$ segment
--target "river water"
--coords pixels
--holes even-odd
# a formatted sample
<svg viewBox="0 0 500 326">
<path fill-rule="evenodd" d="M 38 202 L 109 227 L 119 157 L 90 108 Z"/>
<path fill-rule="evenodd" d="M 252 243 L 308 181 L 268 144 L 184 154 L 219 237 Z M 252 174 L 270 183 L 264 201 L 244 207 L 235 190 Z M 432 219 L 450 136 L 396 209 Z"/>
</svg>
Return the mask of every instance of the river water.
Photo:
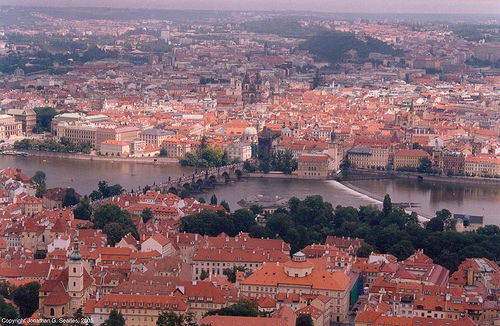
<svg viewBox="0 0 500 326">
<path fill-rule="evenodd" d="M 97 187 L 98 181 L 105 180 L 110 184 L 119 183 L 127 190 L 166 181 L 169 177 L 174 178 L 191 173 L 194 169 L 180 167 L 177 163 L 167 164 L 146 164 L 121 162 L 74 160 L 55 158 L 0 156 L 0 168 L 11 167 L 20 167 L 25 174 L 32 176 L 39 170 L 47 173 L 47 187 L 73 187 L 80 195 L 88 194 Z M 500 187 L 496 186 L 448 184 L 413 180 L 364 180 L 349 182 L 357 187 L 382 197 L 387 193 L 391 196 L 393 202 L 414 202 L 420 205 L 417 210 L 431 216 L 437 211 L 445 208 L 455 213 L 485 216 L 485 223 L 500 225 Z M 289 180 L 259 178 L 246 180 L 219 187 L 204 193 L 194 195 L 195 198 L 203 197 L 207 200 L 215 193 L 219 200 L 225 199 L 233 210 L 238 208 L 237 202 L 241 199 L 253 195 L 280 196 L 286 198 L 294 196 L 302 199 L 309 195 L 318 194 L 334 205 L 355 206 L 381 203 L 356 192 L 335 181 Z"/>
</svg>

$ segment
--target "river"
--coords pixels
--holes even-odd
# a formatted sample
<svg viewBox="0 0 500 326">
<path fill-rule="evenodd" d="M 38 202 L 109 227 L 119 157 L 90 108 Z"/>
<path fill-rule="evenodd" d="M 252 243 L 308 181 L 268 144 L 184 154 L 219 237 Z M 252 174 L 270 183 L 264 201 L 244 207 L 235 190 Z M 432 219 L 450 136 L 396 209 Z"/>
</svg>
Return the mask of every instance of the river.
<svg viewBox="0 0 500 326">
<path fill-rule="evenodd" d="M 177 163 L 165 164 L 148 164 L 121 162 L 76 160 L 56 158 L 0 156 L 0 168 L 11 167 L 20 167 L 25 174 L 32 177 L 37 170 L 47 173 L 47 187 L 73 187 L 80 194 L 88 194 L 97 187 L 98 181 L 105 180 L 110 184 L 119 183 L 127 190 L 168 180 L 169 176 L 174 178 L 191 173 L 194 169 L 180 167 Z M 393 202 L 410 202 L 419 203 L 417 210 L 432 216 L 436 211 L 445 208 L 455 213 L 485 216 L 485 224 L 500 224 L 500 186 L 450 184 L 412 180 L 364 180 L 349 182 L 355 186 L 382 197 L 387 193 L 391 196 Z M 193 196 L 197 198 L 203 197 L 207 200 L 215 193 L 219 200 L 225 199 L 233 210 L 238 208 L 237 202 L 241 199 L 253 195 L 280 196 L 286 198 L 294 196 L 302 199 L 309 195 L 318 194 L 335 206 L 340 205 L 357 207 L 363 205 L 380 203 L 362 194 L 358 193 L 335 181 L 272 179 L 258 178 L 236 182 Z"/>
</svg>

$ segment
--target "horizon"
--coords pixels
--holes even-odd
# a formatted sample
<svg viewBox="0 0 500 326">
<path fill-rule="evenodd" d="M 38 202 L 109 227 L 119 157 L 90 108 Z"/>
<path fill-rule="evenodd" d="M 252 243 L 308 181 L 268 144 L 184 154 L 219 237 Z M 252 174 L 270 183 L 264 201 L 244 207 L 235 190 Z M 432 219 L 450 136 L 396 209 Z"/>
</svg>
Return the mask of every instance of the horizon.
<svg viewBox="0 0 500 326">
<path fill-rule="evenodd" d="M 146 0 L 141 2 L 134 0 L 123 1 L 119 0 L 107 0 L 104 5 L 102 1 L 94 0 L 88 0 L 78 1 L 78 5 L 74 5 L 77 1 L 69 0 L 5 0 L 2 6 L 27 7 L 63 8 L 69 9 L 77 8 L 139 9 L 150 10 L 193 11 L 224 11 L 233 12 L 238 11 L 261 12 L 291 12 L 300 13 L 304 12 L 315 13 L 348 14 L 412 14 L 419 15 L 423 14 L 478 15 L 500 16 L 495 12 L 500 12 L 500 0 L 441 0 L 437 1 L 423 0 L 376 0 L 360 1 L 338 0 L 332 3 L 325 0 L 310 0 L 306 1 L 292 0 L 283 0 L 271 2 L 264 0 L 258 0 L 254 1 L 246 0 L 235 3 L 228 0 L 211 0 L 207 1 L 197 0 L 188 4 L 181 0 L 175 0 L 167 3 L 157 0 Z"/>
</svg>

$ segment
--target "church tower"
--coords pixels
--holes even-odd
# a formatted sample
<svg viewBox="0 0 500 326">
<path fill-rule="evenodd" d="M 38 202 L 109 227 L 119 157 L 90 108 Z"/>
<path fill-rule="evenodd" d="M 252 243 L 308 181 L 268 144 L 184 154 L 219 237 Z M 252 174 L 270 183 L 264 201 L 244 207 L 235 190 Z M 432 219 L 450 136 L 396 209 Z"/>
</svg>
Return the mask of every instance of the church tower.
<svg viewBox="0 0 500 326">
<path fill-rule="evenodd" d="M 84 284 L 84 268 L 81 254 L 79 250 L 77 237 L 75 237 L 74 242 L 74 249 L 72 253 L 69 258 L 68 269 L 68 293 L 71 298 L 71 308 L 75 308 L 77 309 L 83 306 Z"/>
<path fill-rule="evenodd" d="M 340 167 L 340 163 L 338 157 L 338 143 L 333 127 L 332 129 L 330 139 L 328 146 L 328 154 L 333 160 L 333 165 L 332 169 L 335 171 L 338 171 Z"/>
</svg>

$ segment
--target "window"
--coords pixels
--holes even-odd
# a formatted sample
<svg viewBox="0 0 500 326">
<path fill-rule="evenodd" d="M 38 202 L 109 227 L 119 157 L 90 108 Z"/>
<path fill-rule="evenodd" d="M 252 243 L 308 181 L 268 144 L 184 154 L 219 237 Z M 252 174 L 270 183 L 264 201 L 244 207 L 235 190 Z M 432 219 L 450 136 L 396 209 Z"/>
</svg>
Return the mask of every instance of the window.
<svg viewBox="0 0 500 326">
<path fill-rule="evenodd" d="M 50 315 L 52 316 L 56 315 L 55 314 L 54 308 L 51 308 L 50 311 Z"/>
</svg>

